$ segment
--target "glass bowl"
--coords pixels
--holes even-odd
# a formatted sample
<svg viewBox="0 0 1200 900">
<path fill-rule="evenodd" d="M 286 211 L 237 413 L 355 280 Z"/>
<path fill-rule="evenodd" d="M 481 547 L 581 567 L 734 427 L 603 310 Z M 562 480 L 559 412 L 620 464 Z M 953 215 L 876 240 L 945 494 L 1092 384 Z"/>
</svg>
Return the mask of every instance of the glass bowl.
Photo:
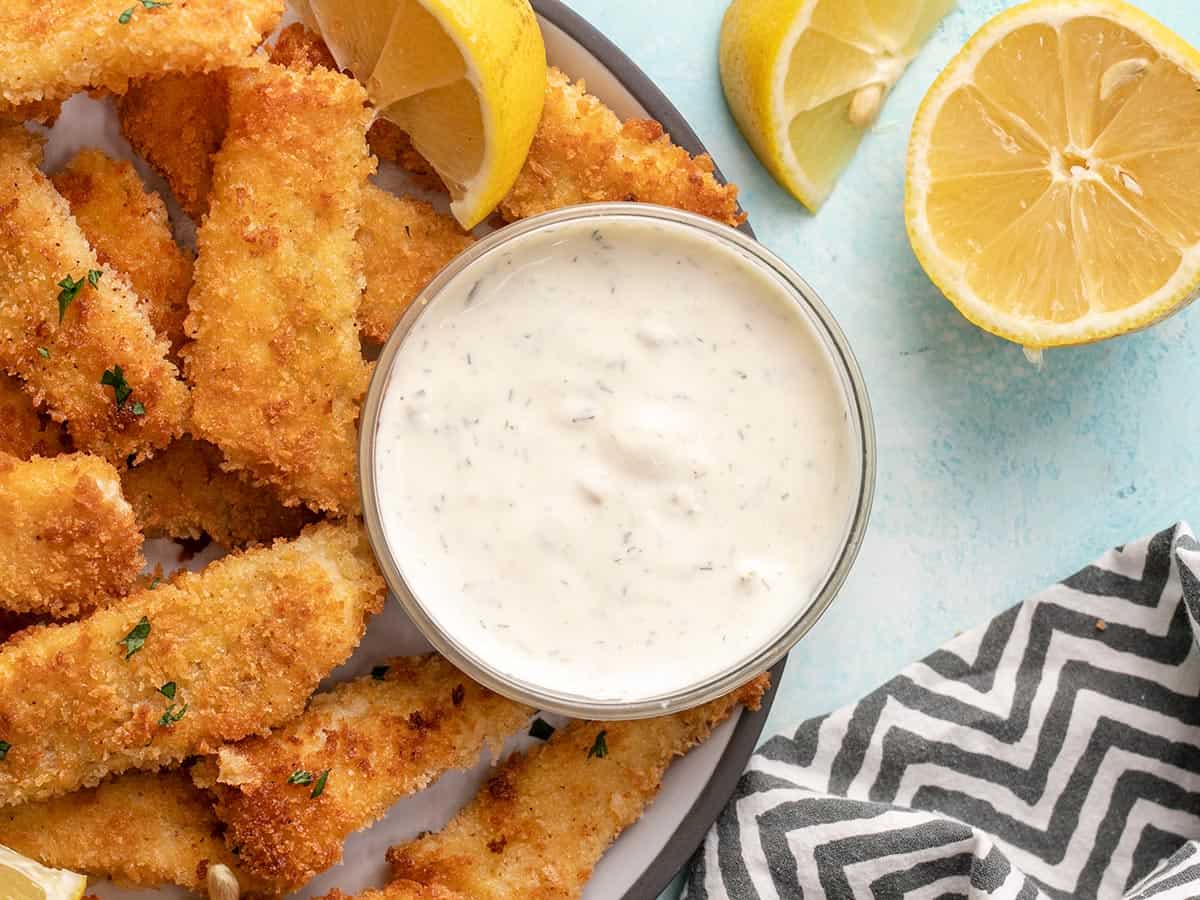
<svg viewBox="0 0 1200 900">
<path fill-rule="evenodd" d="M 470 677 L 501 694 L 534 707 L 578 718 L 615 720 L 656 716 L 703 704 L 737 688 L 779 661 L 814 625 L 834 599 L 850 571 L 864 537 L 873 496 L 876 467 L 876 449 L 873 420 L 863 376 L 841 328 L 810 286 L 787 264 L 743 233 L 704 217 L 664 207 L 638 203 L 596 203 L 560 209 L 511 224 L 478 241 L 444 268 L 411 304 L 382 349 L 362 409 L 359 445 L 359 471 L 364 517 L 369 538 L 384 577 L 411 620 L 438 651 Z M 827 352 L 841 384 L 849 410 L 853 452 L 857 462 L 858 491 L 837 552 L 817 590 L 809 598 L 797 597 L 795 615 L 773 638 L 743 657 L 729 660 L 716 675 L 672 692 L 629 700 L 595 699 L 557 691 L 507 675 L 442 628 L 421 598 L 415 595 L 386 536 L 376 476 L 376 441 L 385 392 L 395 359 L 419 316 L 447 286 L 476 261 L 503 248 L 517 238 L 570 222 L 602 222 L 628 218 L 672 223 L 699 230 L 739 251 L 771 277 L 798 303 Z"/>
</svg>

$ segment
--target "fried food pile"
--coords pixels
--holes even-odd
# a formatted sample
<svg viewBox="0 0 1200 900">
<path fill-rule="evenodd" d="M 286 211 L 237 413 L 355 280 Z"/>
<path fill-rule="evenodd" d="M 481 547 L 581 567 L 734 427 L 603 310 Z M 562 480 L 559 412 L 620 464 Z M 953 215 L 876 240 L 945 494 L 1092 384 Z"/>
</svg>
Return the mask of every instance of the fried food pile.
<svg viewBox="0 0 1200 900">
<path fill-rule="evenodd" d="M 39 861 L 140 887 L 174 884 L 205 895 L 213 872 L 234 873 L 243 897 L 281 897 L 340 862 L 345 839 L 451 770 L 467 769 L 525 728 L 535 712 L 477 685 L 436 654 L 371 661 L 370 674 L 319 692 L 319 684 L 354 653 L 387 593 L 361 524 L 356 465 L 357 422 L 370 371 L 369 358 L 434 274 L 475 239 L 425 199 L 388 193 L 370 181 L 381 160 L 404 168 L 427 195 L 441 184 L 401 131 L 375 118 L 360 84 L 336 68 L 320 38 L 296 24 L 264 44 L 284 13 L 282 0 L 193 0 L 173 4 L 140 2 L 124 13 L 99 0 L 0 9 L 0 842 Z M 453 898 L 578 897 L 604 851 L 656 796 L 668 764 L 704 738 L 740 705 L 757 708 L 767 684 L 764 677 L 695 711 L 638 722 L 574 722 L 501 762 L 478 796 L 442 830 L 391 850 L 392 884 L 363 896 Z M 618 200 L 662 202 L 738 225 L 737 189 L 716 180 L 708 157 L 690 157 L 652 121 L 622 122 L 581 84 L 551 68 L 542 122 L 523 172 L 497 214 L 508 221 L 581 201 Z M 55 172 L 42 172 L 44 129 L 66 99 L 83 90 L 113 107 L 137 165 L 86 147 Z M 146 573 L 144 541 L 159 538 L 215 543 L 228 552 L 195 572 Z M 177 243 L 165 198 L 143 182 L 138 169 L 156 171 L 197 230 L 194 249 Z"/>
</svg>

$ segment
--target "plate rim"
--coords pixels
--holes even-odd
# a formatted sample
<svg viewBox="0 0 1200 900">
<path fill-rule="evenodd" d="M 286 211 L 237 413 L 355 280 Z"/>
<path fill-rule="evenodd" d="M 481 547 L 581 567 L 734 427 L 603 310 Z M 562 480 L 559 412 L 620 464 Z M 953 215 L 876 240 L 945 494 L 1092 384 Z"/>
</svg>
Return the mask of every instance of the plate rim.
<svg viewBox="0 0 1200 900">
<path fill-rule="evenodd" d="M 624 895 L 623 900 L 655 900 L 690 860 L 733 793 L 762 733 L 787 662 L 786 656 L 770 669 L 771 682 L 758 711 L 743 710 L 732 735 L 711 775 L 692 803 L 680 824 L 667 840 L 654 858 Z M 639 66 L 590 22 L 558 0 L 531 0 L 535 12 L 556 26 L 596 58 L 667 132 L 673 142 L 693 155 L 708 152 L 699 137 L 676 107 Z M 738 229 L 754 239 L 754 232 L 747 220 Z M 714 175 L 722 184 L 727 181 L 714 161 Z"/>
</svg>

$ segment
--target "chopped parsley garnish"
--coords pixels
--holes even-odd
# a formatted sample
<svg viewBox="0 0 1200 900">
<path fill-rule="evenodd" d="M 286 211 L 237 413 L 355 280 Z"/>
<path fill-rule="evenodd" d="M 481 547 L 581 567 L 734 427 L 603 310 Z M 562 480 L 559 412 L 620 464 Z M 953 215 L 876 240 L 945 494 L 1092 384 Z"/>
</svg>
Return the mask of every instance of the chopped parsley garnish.
<svg viewBox="0 0 1200 900">
<path fill-rule="evenodd" d="M 11 747 L 10 743 L 6 741 L 0 740 L 0 761 L 4 761 Z"/>
<path fill-rule="evenodd" d="M 382 681 L 390 670 L 390 666 L 384 665 L 372 667 L 371 676 L 374 680 Z"/>
<path fill-rule="evenodd" d="M 148 586 L 148 590 L 152 590 L 156 589 L 163 579 L 159 576 L 155 576 Z"/>
<path fill-rule="evenodd" d="M 331 770 L 327 769 L 319 776 L 310 794 L 310 799 L 316 799 L 324 792 L 327 780 Z"/>
<path fill-rule="evenodd" d="M 608 754 L 608 750 L 606 740 L 606 731 L 602 730 L 597 735 L 593 744 L 588 753 L 588 758 L 605 758 Z"/>
<path fill-rule="evenodd" d="M 37 348 L 37 352 L 42 358 L 46 359 L 50 358 L 50 354 L 49 350 L 45 347 L 40 346 Z"/>
<path fill-rule="evenodd" d="M 174 700 L 177 692 L 177 686 L 175 682 L 171 681 L 166 683 L 159 688 L 158 692 L 164 696 L 169 700 Z"/>
<path fill-rule="evenodd" d="M 75 299 L 85 282 L 83 278 L 75 280 L 68 274 L 57 284 L 61 289 L 57 298 L 60 324 L 63 320 L 66 312 L 70 305 Z"/>
<path fill-rule="evenodd" d="M 89 270 L 87 274 L 87 282 L 93 287 L 97 287 L 103 273 L 99 270 Z"/>
<path fill-rule="evenodd" d="M 536 717 L 528 732 L 529 736 L 544 741 L 549 740 L 556 730 L 553 726 L 540 717 Z"/>
<path fill-rule="evenodd" d="M 119 365 L 114 365 L 113 369 L 104 371 L 100 384 L 113 387 L 115 402 L 118 409 L 122 408 L 132 394 L 132 388 L 125 379 L 123 371 Z M 144 404 L 140 401 L 134 401 L 130 408 L 134 415 L 141 416 L 145 414 Z"/>
<path fill-rule="evenodd" d="M 143 616 L 126 637 L 116 643 L 125 646 L 126 650 L 125 660 L 129 659 L 143 648 L 151 629 L 148 618 Z"/>
<path fill-rule="evenodd" d="M 163 2 L 163 0 L 139 0 L 143 8 L 148 9 L 167 7 L 171 6 L 171 2 Z M 135 10 L 134 6 L 124 10 L 119 16 L 117 21 L 121 24 L 127 24 L 132 20 Z"/>
<path fill-rule="evenodd" d="M 306 785 L 311 784 L 314 780 L 314 776 L 306 770 L 299 769 L 294 771 L 287 779 L 287 784 L 292 785 Z"/>
<path fill-rule="evenodd" d="M 121 408 L 132 393 L 132 388 L 128 385 L 120 365 L 115 365 L 112 370 L 106 369 L 101 378 L 101 385 L 113 387 L 116 405 Z"/>
<path fill-rule="evenodd" d="M 160 726 L 169 728 L 175 723 L 182 719 L 188 710 L 188 704 L 184 703 L 178 711 L 175 710 L 176 704 L 172 703 L 167 707 L 159 721 Z"/>
</svg>

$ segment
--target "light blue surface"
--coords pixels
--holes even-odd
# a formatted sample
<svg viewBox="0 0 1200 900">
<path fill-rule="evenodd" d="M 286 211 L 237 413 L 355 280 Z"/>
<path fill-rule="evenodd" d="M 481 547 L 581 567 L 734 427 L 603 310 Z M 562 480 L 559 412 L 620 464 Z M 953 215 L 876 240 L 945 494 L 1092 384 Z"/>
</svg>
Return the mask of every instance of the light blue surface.
<svg viewBox="0 0 1200 900">
<path fill-rule="evenodd" d="M 821 622 L 792 653 L 767 731 L 790 731 L 805 718 L 843 705 L 885 680 L 907 663 L 1080 566 L 1105 549 L 1185 518 L 1200 522 L 1200 476 L 1196 411 L 1200 374 L 1200 303 L 1147 331 L 1089 347 L 1049 351 L 1041 372 L 1029 364 L 1018 347 L 981 332 L 962 318 L 927 279 L 910 250 L 902 218 L 904 160 L 912 115 L 937 72 L 985 20 L 1011 4 L 997 0 L 961 0 L 889 98 L 879 121 L 822 211 L 812 217 L 775 184 L 744 143 L 722 100 L 715 52 L 725 0 L 568 0 L 630 55 L 684 113 L 729 179 L 737 183 L 758 238 L 809 279 L 841 322 L 864 369 L 876 416 L 880 460 L 875 508 L 862 554 L 842 593 Z M 1194 44 L 1200 44 L 1200 5 L 1192 0 L 1144 0 L 1138 4 Z"/>
</svg>

